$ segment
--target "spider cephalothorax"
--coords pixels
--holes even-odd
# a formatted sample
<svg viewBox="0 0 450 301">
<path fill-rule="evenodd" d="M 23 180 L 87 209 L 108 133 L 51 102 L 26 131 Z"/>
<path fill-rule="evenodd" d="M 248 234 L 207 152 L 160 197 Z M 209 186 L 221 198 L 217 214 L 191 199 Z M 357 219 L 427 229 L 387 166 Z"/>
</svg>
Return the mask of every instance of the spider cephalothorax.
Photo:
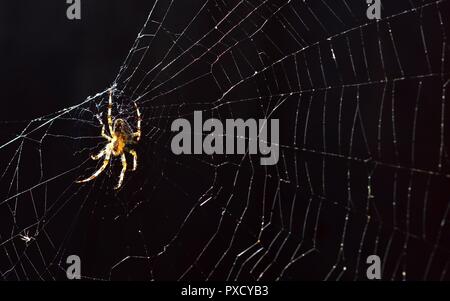
<svg viewBox="0 0 450 301">
<path fill-rule="evenodd" d="M 141 134 L 141 117 L 139 109 L 135 103 L 137 118 L 136 132 L 134 132 L 128 122 L 121 118 L 113 119 L 112 114 L 112 92 L 110 91 L 109 95 L 108 110 L 107 115 L 109 135 L 106 132 L 105 126 L 101 120 L 99 119 L 102 126 L 101 134 L 108 142 L 104 148 L 96 155 L 90 156 L 94 160 L 98 160 L 104 156 L 103 165 L 90 177 L 82 180 L 77 181 L 77 183 L 82 183 L 90 181 L 94 179 L 103 172 L 109 163 L 112 156 L 116 157 L 121 156 L 122 170 L 117 184 L 114 189 L 119 189 L 122 185 L 127 166 L 127 162 L 125 154 L 127 152 L 133 156 L 133 172 L 137 167 L 137 154 L 135 150 L 131 149 L 133 145 L 139 142 Z"/>
</svg>

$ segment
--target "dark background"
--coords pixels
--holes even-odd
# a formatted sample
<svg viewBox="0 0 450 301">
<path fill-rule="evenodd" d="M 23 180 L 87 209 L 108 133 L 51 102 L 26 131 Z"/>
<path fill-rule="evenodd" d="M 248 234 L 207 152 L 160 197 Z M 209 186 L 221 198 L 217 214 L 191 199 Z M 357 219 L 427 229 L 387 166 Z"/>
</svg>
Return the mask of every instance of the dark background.
<svg viewBox="0 0 450 301">
<path fill-rule="evenodd" d="M 388 247 L 386 274 L 389 279 L 402 279 L 401 270 L 406 266 L 411 279 L 423 279 L 430 254 L 436 257 L 427 277 L 439 280 L 448 261 L 448 225 L 439 233 L 439 225 L 448 202 L 448 155 L 442 174 L 417 173 L 412 176 L 409 156 L 411 124 L 418 80 L 399 82 L 396 96 L 398 111 L 400 154 L 409 153 L 399 158 L 394 151 L 389 100 L 384 107 L 382 154 L 376 154 L 377 115 L 383 86 L 363 87 L 360 92 L 366 121 L 373 157 L 368 157 L 360 133 L 356 133 L 353 157 L 367 159 L 356 162 L 347 159 L 321 155 L 323 92 L 302 94 L 299 122 L 295 123 L 296 95 L 272 117 L 282 121 L 281 135 L 285 145 L 293 145 L 292 136 L 297 127 L 299 142 L 306 126 L 305 112 L 311 112 L 308 139 L 301 152 L 288 147 L 284 153 L 286 164 L 267 170 L 231 156 L 225 160 L 234 163 L 215 168 L 203 163 L 220 164 L 225 158 L 175 157 L 168 149 L 170 119 L 179 114 L 192 112 L 198 101 L 206 104 L 208 115 L 218 114 L 208 106 L 219 96 L 211 82 L 200 82 L 176 94 L 160 95 L 171 87 L 162 87 L 140 101 L 144 117 L 144 138 L 139 148 L 140 167 L 122 191 L 115 193 L 109 188 L 115 184 L 117 171 L 95 183 L 80 186 L 70 185 L 80 174 L 92 172 L 83 167 L 50 183 L 48 191 L 43 187 L 33 190 L 35 202 L 41 206 L 44 200 L 55 205 L 39 210 L 40 235 L 22 257 L 13 249 L 24 247 L 16 236 L 33 216 L 28 194 L 20 198 L 17 220 L 11 220 L 11 207 L 1 206 L 0 217 L 4 213 L 0 242 L 11 236 L 16 237 L 16 243 L 6 242 L 2 247 L 13 259 L 0 258 L 1 272 L 14 265 L 13 272 L 3 275 L 4 279 L 65 279 L 65 258 L 70 254 L 79 254 L 82 260 L 82 274 L 88 279 L 162 280 L 187 279 L 226 279 L 238 252 L 256 240 L 260 229 L 262 200 L 268 199 L 265 209 L 274 212 L 260 242 L 268 254 L 253 272 L 248 267 L 256 263 L 250 259 L 239 279 L 254 280 L 270 262 L 275 262 L 264 280 L 273 280 L 290 260 L 291 254 L 298 248 L 300 253 L 316 247 L 311 256 L 300 260 L 283 277 L 288 280 L 323 279 L 336 262 L 338 267 L 330 279 L 337 279 L 344 264 L 350 272 L 341 279 L 364 279 L 364 258 L 379 247 L 381 258 Z M 152 6 L 154 1 L 82 1 L 82 20 L 67 20 L 65 1 L 3 1 L 0 5 L 0 95 L 3 107 L 0 111 L 1 131 L 0 144 L 10 141 L 22 130 L 27 121 L 79 103 L 89 96 L 105 90 L 112 84 Z M 424 80 L 424 100 L 419 109 L 425 116 L 417 130 L 416 155 L 421 170 L 435 170 L 438 147 L 442 78 Z M 55 140 L 41 146 L 45 159 L 45 178 L 84 162 L 90 153 L 79 149 L 96 147 L 90 140 Z M 431 74 L 415 61 L 424 54 L 410 44 L 420 33 L 407 22 L 417 21 L 412 14 L 392 25 L 404 65 L 411 74 Z M 361 16 L 350 16 L 344 6 L 333 6 L 334 11 L 348 22 L 344 26 L 332 18 L 324 7 L 311 3 L 328 30 L 337 33 L 366 22 L 364 1 L 351 0 L 350 7 Z M 97 135 L 99 130 L 88 111 L 101 112 L 106 98 L 102 96 L 85 111 L 77 109 L 75 124 L 56 124 L 54 128 L 68 136 Z M 265 31 L 285 53 L 280 53 L 267 41 L 256 41 L 267 56 L 266 66 L 299 48 L 279 25 L 269 23 Z M 353 123 L 356 90 L 349 88 L 346 92 L 346 107 L 342 122 L 344 146 L 338 152 L 335 137 L 327 136 L 329 153 L 346 153 Z M 268 81 L 256 83 L 264 93 L 272 95 L 291 91 L 282 80 L 286 74 L 290 83 L 295 74 L 293 60 L 288 60 L 285 69 L 275 68 Z M 377 167 L 372 179 L 377 203 L 367 211 L 378 221 L 368 228 L 358 277 L 353 270 L 367 217 L 366 204 L 368 173 Z M 378 61 L 372 62 L 370 70 L 374 79 L 400 77 L 393 49 L 385 53 L 387 70 L 383 72 Z M 261 108 L 249 102 L 225 107 L 219 111 L 222 116 L 235 118 L 261 116 Z M 22 162 L 21 186 L 28 187 L 37 181 L 32 173 L 40 170 L 36 157 L 27 154 L 25 149 Z M 430 45 L 441 45 L 436 14 L 425 15 L 426 33 Z M 365 74 L 358 73 L 354 79 L 349 61 L 339 71 L 348 85 L 366 81 Z M 178 6 L 168 23 L 175 24 L 189 18 L 189 2 Z M 347 211 L 351 217 L 346 234 L 346 249 L 344 263 L 337 256 Z M 302 37 L 310 44 L 329 35 L 317 24 Z M 386 3 L 385 15 L 401 12 L 420 1 Z M 149 64 L 156 62 L 170 39 L 166 36 L 156 41 Z M 209 274 L 224 252 L 237 225 L 241 225 L 227 257 L 209 278 Z M 350 36 L 355 63 L 360 71 L 363 64 L 356 33 Z M 339 91 L 328 94 L 329 116 L 337 116 Z M 431 236 L 421 239 L 425 192 L 429 194 L 426 224 Z M 329 83 L 339 86 L 337 72 L 329 61 L 324 64 Z M 2 200 L 10 196 L 12 175 L 6 174 L 1 183 Z M 440 69 L 441 49 L 430 47 L 433 72 Z M 220 231 L 201 260 L 196 259 L 221 220 Z M 247 86 L 234 91 L 235 100 L 254 94 L 254 86 Z M 17 149 L 17 144 L 11 149 L 3 149 L 2 171 Z M 348 57 L 346 40 L 336 41 L 337 56 Z M 316 50 L 306 53 L 310 65 L 319 66 Z M 390 37 L 384 22 L 379 39 L 388 45 Z M 294 179 L 295 174 L 300 178 L 301 187 L 279 180 Z M 193 36 L 210 27 L 211 20 L 205 19 L 204 26 L 199 26 Z M 321 81 L 320 69 L 312 67 L 315 84 Z M 327 123 L 326 131 L 332 134 L 336 127 L 336 120 Z M 128 101 L 127 90 L 116 102 L 122 105 Z M 286 220 L 292 212 L 293 239 Z M 413 217 L 406 218 L 407 204 L 412 204 Z M 367 45 L 375 58 L 377 45 Z M 207 206 L 199 207 L 200 202 L 212 196 Z M 226 57 L 222 65 L 230 67 L 233 61 Z M 392 212 L 393 199 L 398 202 L 397 213 Z M 414 187 L 412 199 L 408 199 L 408 187 Z M 365 36 L 378 38 L 377 33 L 368 31 Z M 161 129 L 162 135 L 151 135 L 153 129 Z M 182 47 L 190 46 L 190 40 L 180 41 Z M 187 104 L 180 109 L 167 104 Z M 232 194 L 235 198 L 231 205 L 226 204 Z M 351 196 L 347 196 L 347 185 L 352 187 Z M 195 69 L 186 78 L 195 78 Z M 309 174 L 302 168 L 309 163 Z M 241 215 L 243 208 L 248 208 L 246 216 Z M 181 77 L 174 85 L 185 83 Z M 350 181 L 347 177 L 349 169 L 353 175 Z M 399 215 L 397 225 L 391 218 Z M 403 243 L 409 239 L 410 243 L 406 249 Z M 307 107 L 310 95 L 313 106 Z M 448 63 L 444 69 L 448 78 Z M 279 0 L 272 3 L 276 9 Z"/>
<path fill-rule="evenodd" d="M 1 58 L 2 62 L 1 82 L 2 100 L 7 103 L 8 110 L 1 110 L 1 120 L 12 120 L 31 119 L 77 103 L 81 100 L 106 88 L 111 84 L 147 17 L 153 1 L 133 1 L 125 3 L 121 1 L 82 1 L 82 20 L 67 20 L 66 13 L 68 6 L 64 1 L 53 0 L 40 3 L 35 1 L 22 1 L 18 2 L 2 1 L 0 15 Z"/>
</svg>

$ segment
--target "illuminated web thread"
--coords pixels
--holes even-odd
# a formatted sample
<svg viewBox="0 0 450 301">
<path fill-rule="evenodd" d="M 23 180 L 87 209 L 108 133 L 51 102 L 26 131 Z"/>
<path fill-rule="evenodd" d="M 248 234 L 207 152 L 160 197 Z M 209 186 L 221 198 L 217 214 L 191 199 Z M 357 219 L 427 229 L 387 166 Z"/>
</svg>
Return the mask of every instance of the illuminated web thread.
<svg viewBox="0 0 450 301">
<path fill-rule="evenodd" d="M 150 245 L 153 230 L 140 227 L 135 228 L 142 241 L 133 253 L 111 262 L 109 275 L 84 275 L 89 279 L 113 279 L 115 271 L 131 261 L 147 263 L 149 279 L 160 279 L 153 266 L 184 251 L 180 241 L 186 242 L 196 234 L 188 226 L 201 222 L 199 213 L 206 212 L 214 220 L 192 254 L 188 254 L 191 264 L 180 267 L 170 276 L 175 279 L 279 279 L 298 279 L 297 275 L 310 272 L 311 279 L 365 279 L 365 257 L 377 253 L 383 260 L 383 279 L 448 279 L 448 258 L 448 184 L 448 89 L 448 1 L 402 1 L 400 11 L 386 6 L 384 11 L 393 11 L 378 22 L 364 19 L 364 10 L 358 11 L 344 0 L 336 3 L 328 1 L 205 1 L 191 7 L 189 19 L 179 26 L 171 23 L 179 8 L 174 1 L 157 1 L 114 82 L 117 95 L 125 95 L 144 108 L 145 137 L 170 152 L 170 124 L 175 118 L 191 116 L 194 110 L 201 109 L 206 117 L 239 118 L 249 107 L 256 118 L 278 118 L 282 121 L 280 162 L 274 167 L 260 167 L 256 157 L 221 156 L 177 158 L 175 164 L 185 171 L 200 166 L 212 174 L 209 187 L 200 195 L 185 194 L 186 211 L 182 218 L 175 221 L 177 229 L 164 245 Z M 13 228 L 0 241 L 7 260 L 0 270 L 4 278 L 24 279 L 53 277 L 52 265 L 64 270 L 65 247 L 73 229 L 69 227 L 62 240 L 55 243 L 47 231 L 51 222 L 70 200 L 67 190 L 81 194 L 81 188 L 70 185 L 56 200 L 44 197 L 44 206 L 33 197 L 34 190 L 51 189 L 53 183 L 73 170 L 66 170 L 53 176 L 41 176 L 36 185 L 26 189 L 19 185 L 22 152 L 28 141 L 37 134 L 40 154 L 47 139 L 73 139 L 66 133 L 58 136 L 56 122 L 95 123 L 95 116 L 105 108 L 104 103 L 92 108 L 92 100 L 103 96 L 98 95 L 79 105 L 31 122 L 20 136 L 1 148 L 16 147 L 1 180 L 8 180 L 11 192 L 0 204 L 11 215 Z M 15 219 L 23 213 L 18 208 L 21 196 L 29 200 L 23 210 L 33 209 L 32 223 L 24 226 Z M 216 90 L 202 99 L 189 98 L 189 90 L 204 83 Z M 162 172 L 156 175 L 161 181 L 180 188 L 173 175 Z M 72 220 L 76 223 L 90 197 L 88 193 Z M 55 251 L 51 254 L 42 254 L 39 245 L 49 242 Z M 155 191 L 160 184 L 149 179 L 141 185 Z M 23 236 L 26 230 L 37 238 L 24 245 Z M 153 199 L 149 196 L 132 209 L 139 210 Z M 119 112 L 131 114 L 125 103 L 119 101 Z M 29 260 L 30 252 L 39 254 L 40 260 Z M 46 162 L 39 162 L 39 172 L 43 175 Z M 409 25 L 412 35 L 402 34 Z M 84 141 L 90 138 L 77 136 L 72 138 Z M 105 179 L 93 185 L 106 186 Z M 424 153 L 423 144 L 431 146 Z M 423 255 L 415 251 L 419 245 Z M 318 270 L 309 270 L 315 263 Z"/>
</svg>

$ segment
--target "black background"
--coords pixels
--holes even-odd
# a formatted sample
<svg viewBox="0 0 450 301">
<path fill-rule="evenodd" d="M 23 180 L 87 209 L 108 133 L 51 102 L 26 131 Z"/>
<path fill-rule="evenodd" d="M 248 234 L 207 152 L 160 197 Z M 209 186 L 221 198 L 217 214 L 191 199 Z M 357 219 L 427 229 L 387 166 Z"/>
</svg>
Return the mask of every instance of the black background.
<svg viewBox="0 0 450 301">
<path fill-rule="evenodd" d="M 152 1 L 132 1 L 128 3 L 121 1 L 82 1 L 82 20 L 68 20 L 66 16 L 68 5 L 64 1 L 52 0 L 40 3 L 35 1 L 22 1 L 18 2 L 2 1 L 0 13 L 2 22 L 0 28 L 2 65 L 1 80 L 2 98 L 5 102 L 8 98 L 8 110 L 1 110 L 2 120 L 10 120 L 31 119 L 68 106 L 75 104 L 89 95 L 93 95 L 111 84 L 145 20 L 152 5 Z"/>
<path fill-rule="evenodd" d="M 40 272 L 38 278 L 26 259 L 20 259 L 26 266 L 6 275 L 4 279 L 64 279 L 65 257 L 70 254 L 80 254 L 86 279 L 157 280 L 177 280 L 190 265 L 194 266 L 184 279 L 204 280 L 227 246 L 228 236 L 236 227 L 240 217 L 239 210 L 246 200 L 252 169 L 247 160 L 243 164 L 235 193 L 240 201 L 224 211 L 228 192 L 233 191 L 235 166 L 213 169 L 191 158 L 177 158 L 167 150 L 167 136 L 154 141 L 144 138 L 139 148 L 140 168 L 122 191 L 115 193 L 110 189 L 117 177 L 81 187 L 71 186 L 70 191 L 57 200 L 60 192 L 44 197 L 45 192 L 37 189 L 34 197 L 40 204 L 45 198 L 65 205 L 48 211 L 50 222 L 45 228 L 54 245 L 50 244 L 42 232 L 38 241 L 47 263 L 42 264 L 39 253 L 30 247 L 29 256 Z M 67 4 L 63 1 L 3 1 L 0 5 L 0 94 L 2 106 L 0 117 L 2 124 L 0 145 L 12 139 L 25 125 L 16 121 L 33 119 L 79 103 L 87 97 L 107 89 L 113 82 L 152 6 L 152 1 L 82 1 L 82 20 L 66 19 Z M 367 170 L 374 164 L 370 159 L 350 167 L 346 160 L 328 160 L 326 185 L 330 200 L 323 203 L 321 226 L 317 235 L 322 244 L 312 260 L 304 259 L 285 275 L 288 280 L 323 279 L 336 259 L 346 207 L 344 188 L 347 183 L 346 172 L 349 167 L 355 175 L 350 185 L 355 186 L 353 200 L 357 203 L 346 243 L 352 251 L 347 256 L 351 258 L 356 254 L 365 222 L 364 193 L 367 186 Z M 438 176 L 430 197 L 436 207 L 428 213 L 433 235 L 430 241 L 413 240 L 408 250 L 411 259 L 404 262 L 415 279 L 422 279 L 429 254 L 433 251 L 437 226 L 447 203 L 448 179 Z M 151 127 L 161 127 L 158 117 L 170 113 L 157 111 L 160 104 L 201 101 L 208 96 L 213 99 L 216 92 L 213 86 L 203 85 L 182 95 L 150 96 L 151 104 L 142 105 L 146 138 Z M 84 141 L 73 141 L 65 145 L 43 146 L 48 151 L 45 171 L 50 175 L 82 163 L 89 153 L 85 152 L 74 157 L 69 156 L 84 146 Z M 286 187 L 280 199 L 290 201 L 282 205 L 284 214 L 289 213 L 291 199 L 295 196 L 298 200 L 295 222 L 298 235 L 307 203 L 313 201 L 312 216 L 316 215 L 321 197 L 302 189 Z M 400 270 L 393 273 L 403 250 L 404 229 L 394 229 L 388 221 L 381 231 L 381 249 L 385 248 L 391 236 L 396 236 L 392 249 L 394 254 L 387 268 L 393 279 L 401 279 Z M 382 219 L 391 220 L 391 214 L 388 208 L 391 203 L 393 171 L 384 165 L 375 178 L 378 200 L 390 200 L 380 204 Z M 239 246 L 255 240 L 260 221 L 258 208 L 249 207 L 249 213 L 234 246 Z M 221 214 L 225 215 L 224 228 L 199 265 L 194 260 L 214 231 Z M 431 278 L 439 279 L 442 266 L 448 263 L 448 240 L 445 232 Z M 397 99 L 401 107 L 411 110 L 417 82 L 408 82 L 412 86 L 406 86 Z M 416 152 L 428 168 L 436 159 L 436 145 L 419 145 Z M 321 179 L 322 157 L 306 151 L 301 159 L 311 163 L 313 178 Z M 215 194 L 218 187 L 224 187 L 218 200 L 205 207 L 198 207 L 200 197 L 212 185 Z M 440 112 L 440 92 L 432 83 L 425 88 L 433 113 Z M 257 168 L 254 178 L 255 204 L 260 204 L 265 171 Z M 320 107 L 313 109 L 313 123 L 318 129 L 309 131 L 313 143 L 321 140 Z M 402 192 L 402 211 L 405 207 L 405 192 L 408 187 L 408 170 L 400 170 L 397 190 Z M 416 212 L 421 212 L 422 196 L 426 188 L 426 176 L 418 175 L 417 184 Z M 65 135 L 78 136 L 93 130 L 78 124 L 60 128 Z M 225 279 L 234 259 L 229 256 L 211 279 Z M 80 169 L 55 181 L 54 186 L 66 187 L 84 171 Z M 23 220 L 14 221 L 13 233 L 23 228 L 31 207 L 29 203 L 20 210 Z M 271 180 L 266 192 L 270 198 L 278 191 L 277 171 L 270 170 Z M 351 0 L 350 6 L 361 15 L 351 25 L 363 23 L 364 3 Z M 252 116 L 254 108 L 248 106 L 228 108 L 239 117 Z M 386 8 L 386 14 L 404 11 L 409 1 L 401 1 Z M 292 119 L 284 119 L 282 138 L 293 136 Z M 263 244 L 268 247 L 279 230 L 279 225 L 269 229 Z M 418 53 L 398 45 L 403 50 L 401 58 L 413 62 Z M 438 138 L 440 133 L 421 126 L 418 135 Z M 395 77 L 395 57 L 387 53 L 389 76 Z M 409 34 L 408 22 L 395 25 L 397 36 Z M 379 99 L 379 89 L 374 93 L 369 89 L 364 91 L 366 101 Z M 275 116 L 282 120 L 297 108 L 293 105 Z M 28 157 L 24 154 L 23 165 L 35 166 L 36 157 Z M 373 242 L 378 230 L 376 226 L 368 231 L 367 240 Z M 292 252 L 299 244 L 299 240 L 292 240 L 284 247 Z M 440 50 L 432 48 L 430 56 L 434 62 L 439 61 Z M 179 227 L 192 208 L 196 209 L 185 227 Z M 288 170 L 293 175 L 292 153 L 287 152 Z M 9 162 L 15 148 L 5 149 L 2 154 Z M 3 221 L 4 233 L 10 233 L 10 221 L 8 217 Z M 243 280 L 255 280 L 255 274 L 244 271 Z M 297 47 L 282 39 L 280 47 L 286 49 Z M 111 268 L 129 255 L 147 257 L 151 259 L 131 258 Z M 22 181 L 31 185 L 36 181 L 21 174 Z M 266 280 L 270 280 L 280 272 L 277 265 Z M 161 256 L 156 256 L 169 241 L 171 247 Z M 280 261 L 287 263 L 289 252 L 283 250 Z M 277 27 L 268 27 L 268 35 L 276 36 Z M 12 180 L 10 176 L 3 179 L 2 190 Z M 369 112 L 380 105 L 374 103 L 364 108 Z M 402 140 L 399 147 L 407 149 L 410 141 Z M 387 149 L 392 138 L 385 136 L 383 143 Z M 376 123 L 368 123 L 368 131 L 376 130 Z M 388 163 L 395 156 L 391 154 L 381 158 Z M 280 247 L 282 240 L 277 240 L 271 254 Z M 302 250 L 307 251 L 313 243 L 306 241 Z M 350 113 L 344 123 L 351 125 L 353 117 Z M 211 185 L 211 180 L 215 175 L 219 184 Z M 4 257 L 2 268 L 10 265 Z M 344 76 L 351 74 L 351 70 L 344 69 Z M 312 229 L 308 228 L 307 236 L 312 237 Z M 385 42 L 390 39 L 387 35 L 380 38 Z M 416 266 L 416 258 L 425 258 Z M 246 88 L 237 91 L 245 96 Z M 181 9 L 179 19 L 186 17 Z M 431 123 L 440 119 L 429 117 Z M 353 273 L 343 279 L 353 279 Z M 355 263 L 350 259 L 349 270 Z M 435 39 L 428 31 L 427 38 Z M 416 71 L 420 67 L 409 64 Z M 326 73 L 333 78 L 333 70 Z M 86 117 L 81 112 L 77 119 Z M 7 162 L 2 160 L 2 171 Z M 324 96 L 318 92 L 317 100 Z M 349 100 L 355 97 L 350 91 Z M 304 171 L 297 171 L 304 178 Z M 11 196 L 6 190 L 2 195 Z M 419 223 L 417 215 L 413 221 Z"/>
</svg>

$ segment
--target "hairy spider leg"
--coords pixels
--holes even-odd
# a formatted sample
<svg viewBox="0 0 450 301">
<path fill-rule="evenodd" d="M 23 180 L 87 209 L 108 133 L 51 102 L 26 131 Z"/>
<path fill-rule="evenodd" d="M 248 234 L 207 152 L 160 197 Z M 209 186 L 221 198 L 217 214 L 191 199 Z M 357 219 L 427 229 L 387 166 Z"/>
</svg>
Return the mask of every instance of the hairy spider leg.
<svg viewBox="0 0 450 301">
<path fill-rule="evenodd" d="M 140 111 L 135 101 L 134 104 L 136 109 L 137 119 L 137 131 L 133 134 L 136 138 L 137 141 L 139 141 L 141 136 L 141 122 L 142 120 Z"/>
<path fill-rule="evenodd" d="M 104 149 L 100 151 L 97 155 L 93 155 L 90 157 L 94 160 L 98 160 L 105 155 L 106 151 L 106 148 L 104 148 Z"/>
<path fill-rule="evenodd" d="M 110 160 L 111 154 L 111 150 L 109 146 L 108 145 L 105 149 L 105 158 L 101 167 L 91 176 L 90 177 L 83 180 L 75 181 L 78 183 L 83 183 L 88 182 L 94 179 L 100 174 L 104 171 L 108 164 Z"/>
<path fill-rule="evenodd" d="M 137 161 L 138 157 L 136 151 L 134 150 L 130 150 L 128 151 L 133 157 L 133 169 L 131 170 L 135 171 L 137 168 Z"/>
<path fill-rule="evenodd" d="M 99 122 L 102 127 L 101 132 L 101 136 L 109 141 L 112 141 L 112 139 L 108 134 L 107 136 L 105 126 L 99 115 L 96 115 L 97 118 Z"/>
<path fill-rule="evenodd" d="M 122 184 L 127 167 L 127 163 L 126 159 L 125 154 L 122 154 L 121 156 L 122 168 L 121 173 L 119 178 L 119 182 L 117 184 L 114 189 L 119 189 L 122 185 Z"/>
<path fill-rule="evenodd" d="M 110 135 L 113 135 L 113 128 L 112 111 L 112 105 L 113 107 L 112 100 L 112 90 L 110 90 L 109 93 L 108 107 L 107 114 L 108 128 L 109 126 Z"/>
</svg>

